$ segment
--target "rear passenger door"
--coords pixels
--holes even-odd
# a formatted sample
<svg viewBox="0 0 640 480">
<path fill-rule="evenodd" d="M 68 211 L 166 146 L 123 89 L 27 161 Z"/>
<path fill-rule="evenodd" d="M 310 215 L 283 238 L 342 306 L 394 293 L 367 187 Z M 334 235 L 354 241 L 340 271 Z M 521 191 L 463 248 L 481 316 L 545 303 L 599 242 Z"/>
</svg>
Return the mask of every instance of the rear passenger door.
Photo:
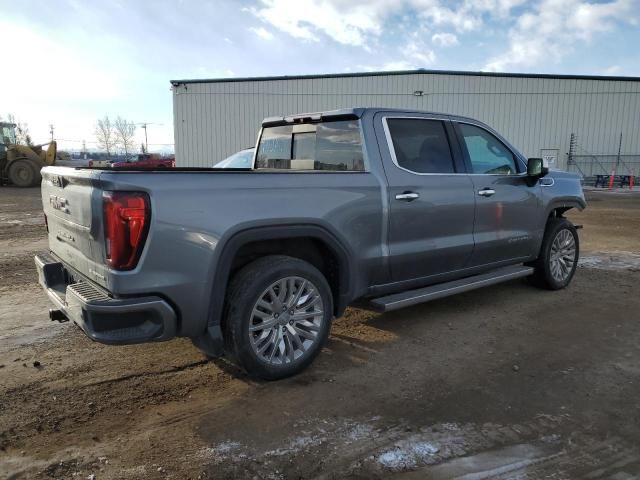
<svg viewBox="0 0 640 480">
<path fill-rule="evenodd" d="M 539 239 L 539 233 L 535 227 L 539 225 L 539 186 L 537 182 L 533 185 L 529 184 L 526 175 L 526 169 L 510 147 L 481 124 L 453 121 L 468 170 L 473 181 L 476 200 L 476 212 L 474 234 L 475 246 L 470 266 L 490 265 L 495 263 L 523 261 L 535 254 Z"/>
<path fill-rule="evenodd" d="M 388 243 L 392 280 L 396 282 L 434 276 L 460 270 L 467 265 L 473 250 L 474 192 L 471 180 L 464 170 L 465 166 L 458 150 L 453 149 L 450 140 L 456 138 L 448 117 L 380 112 L 375 116 L 375 126 L 388 185 L 389 218 Z"/>
</svg>

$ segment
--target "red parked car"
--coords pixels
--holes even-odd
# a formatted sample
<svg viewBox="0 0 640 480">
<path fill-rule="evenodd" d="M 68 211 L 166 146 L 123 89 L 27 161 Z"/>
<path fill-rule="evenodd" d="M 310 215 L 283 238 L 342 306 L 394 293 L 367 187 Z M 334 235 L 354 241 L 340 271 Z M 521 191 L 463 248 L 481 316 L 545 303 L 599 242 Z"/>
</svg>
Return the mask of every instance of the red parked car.
<svg viewBox="0 0 640 480">
<path fill-rule="evenodd" d="M 175 167 L 175 157 L 162 157 L 156 154 L 138 154 L 135 158 L 130 161 L 122 162 L 115 162 L 111 163 L 111 168 L 116 169 L 146 169 L 169 168 Z"/>
</svg>

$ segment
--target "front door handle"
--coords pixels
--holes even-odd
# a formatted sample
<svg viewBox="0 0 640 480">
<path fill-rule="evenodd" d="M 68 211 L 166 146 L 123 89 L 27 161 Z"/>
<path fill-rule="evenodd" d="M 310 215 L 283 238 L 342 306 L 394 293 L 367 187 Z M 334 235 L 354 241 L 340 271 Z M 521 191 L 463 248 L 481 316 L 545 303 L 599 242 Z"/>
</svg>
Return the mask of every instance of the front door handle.
<svg viewBox="0 0 640 480">
<path fill-rule="evenodd" d="M 419 194 L 414 192 L 404 192 L 401 194 L 396 194 L 395 197 L 396 200 L 400 200 L 409 202 L 419 198 Z"/>
<path fill-rule="evenodd" d="M 496 193 L 495 190 L 487 188 L 481 189 L 483 190 L 478 191 L 478 195 L 486 197 L 489 197 L 495 194 Z"/>
</svg>

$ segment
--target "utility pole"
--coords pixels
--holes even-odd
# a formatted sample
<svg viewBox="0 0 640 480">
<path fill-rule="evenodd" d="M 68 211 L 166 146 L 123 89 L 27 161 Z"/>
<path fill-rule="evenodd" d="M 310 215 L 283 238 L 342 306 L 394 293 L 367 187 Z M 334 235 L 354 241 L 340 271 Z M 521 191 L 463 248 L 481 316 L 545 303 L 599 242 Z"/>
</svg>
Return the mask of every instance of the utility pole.
<svg viewBox="0 0 640 480">
<path fill-rule="evenodd" d="M 616 163 L 616 171 L 618 171 L 620 162 L 621 160 L 621 152 L 622 140 L 623 136 L 622 131 L 620 134 L 619 145 Z"/>
<path fill-rule="evenodd" d="M 51 141 L 55 140 L 54 139 L 54 125 L 52 124 L 49 125 L 50 129 Z"/>
<path fill-rule="evenodd" d="M 142 126 L 143 130 L 144 128 L 145 136 L 145 151 L 149 152 L 148 151 L 148 147 L 147 132 L 147 123 L 143 123 Z"/>
<path fill-rule="evenodd" d="M 86 143 L 84 139 L 82 142 L 82 149 L 83 159 L 86 160 L 87 158 Z"/>
<path fill-rule="evenodd" d="M 144 144 L 146 153 L 148 153 L 149 149 L 148 148 L 147 127 L 150 125 L 163 125 L 158 123 L 140 122 L 141 123 L 136 123 L 133 125 L 139 125 L 143 130 L 144 128 L 145 136 L 145 142 Z"/>
</svg>

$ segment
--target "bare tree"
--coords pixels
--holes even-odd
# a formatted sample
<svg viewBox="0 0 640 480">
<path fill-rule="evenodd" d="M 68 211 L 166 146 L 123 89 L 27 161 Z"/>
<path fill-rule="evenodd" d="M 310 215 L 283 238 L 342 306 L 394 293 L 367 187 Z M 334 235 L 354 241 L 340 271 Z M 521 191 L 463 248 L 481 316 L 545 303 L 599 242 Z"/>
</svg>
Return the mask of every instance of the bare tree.
<svg viewBox="0 0 640 480">
<path fill-rule="evenodd" d="M 118 115 L 114 123 L 114 130 L 116 142 L 117 145 L 124 150 L 126 156 L 128 157 L 129 153 L 134 150 L 135 132 L 136 128 L 134 124 L 129 122 Z"/>
<path fill-rule="evenodd" d="M 115 130 L 108 116 L 105 116 L 104 118 L 97 121 L 95 134 L 98 146 L 101 149 L 106 150 L 108 156 L 111 157 L 111 152 L 116 145 L 116 139 Z"/>
</svg>

